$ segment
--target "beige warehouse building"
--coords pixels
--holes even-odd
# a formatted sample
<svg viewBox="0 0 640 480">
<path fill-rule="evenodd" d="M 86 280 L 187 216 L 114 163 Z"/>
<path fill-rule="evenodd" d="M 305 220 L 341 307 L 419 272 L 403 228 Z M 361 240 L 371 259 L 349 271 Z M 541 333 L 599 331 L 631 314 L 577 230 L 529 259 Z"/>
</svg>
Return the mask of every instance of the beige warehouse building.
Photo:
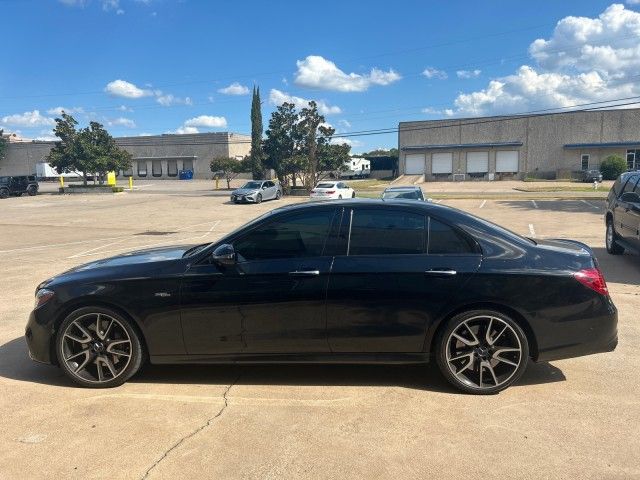
<svg viewBox="0 0 640 480">
<path fill-rule="evenodd" d="M 485 180 L 513 178 L 523 178 L 527 175 L 549 178 L 568 177 L 582 170 L 597 168 L 607 155 L 616 154 L 626 158 L 629 170 L 640 170 L 640 109 L 617 109 L 523 116 L 509 116 L 406 122 L 399 123 L 398 141 L 400 154 L 399 168 L 400 174 L 423 175 L 426 180 Z"/>
</svg>

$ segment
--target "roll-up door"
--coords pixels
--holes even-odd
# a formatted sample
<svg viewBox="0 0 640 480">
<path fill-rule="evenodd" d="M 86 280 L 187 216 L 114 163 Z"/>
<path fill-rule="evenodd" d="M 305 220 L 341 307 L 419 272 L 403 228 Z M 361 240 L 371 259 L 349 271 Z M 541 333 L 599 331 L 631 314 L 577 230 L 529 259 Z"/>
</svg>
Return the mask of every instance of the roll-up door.
<svg viewBox="0 0 640 480">
<path fill-rule="evenodd" d="M 519 170 L 519 160 L 518 151 L 496 151 L 496 172 L 510 172 L 517 173 Z"/>
<path fill-rule="evenodd" d="M 432 156 L 432 174 L 448 174 L 452 173 L 452 153 L 434 153 Z"/>
<path fill-rule="evenodd" d="M 415 174 L 424 174 L 425 154 L 406 154 L 405 157 L 406 166 L 405 169 L 405 173 L 410 175 Z"/>
<path fill-rule="evenodd" d="M 467 158 L 467 173 L 484 173 L 488 172 L 488 152 L 468 152 L 466 156 Z"/>
</svg>

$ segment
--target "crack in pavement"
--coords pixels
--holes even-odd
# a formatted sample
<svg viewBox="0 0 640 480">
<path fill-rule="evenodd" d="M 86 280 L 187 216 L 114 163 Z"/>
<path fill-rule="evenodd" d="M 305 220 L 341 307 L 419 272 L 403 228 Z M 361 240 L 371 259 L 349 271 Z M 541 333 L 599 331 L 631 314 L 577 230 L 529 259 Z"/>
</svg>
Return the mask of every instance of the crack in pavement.
<svg viewBox="0 0 640 480">
<path fill-rule="evenodd" d="M 171 452 L 180 447 L 183 443 L 196 435 L 211 425 L 216 419 L 220 417 L 228 406 L 228 400 L 227 396 L 232 387 L 240 380 L 240 374 L 235 379 L 225 390 L 222 397 L 224 402 L 224 404 L 218 412 L 214 416 L 210 418 L 202 425 L 186 435 L 182 437 L 163 453 L 163 455 L 149 467 L 141 478 L 143 480 L 147 479 L 151 473 L 162 461 L 166 459 Z"/>
</svg>

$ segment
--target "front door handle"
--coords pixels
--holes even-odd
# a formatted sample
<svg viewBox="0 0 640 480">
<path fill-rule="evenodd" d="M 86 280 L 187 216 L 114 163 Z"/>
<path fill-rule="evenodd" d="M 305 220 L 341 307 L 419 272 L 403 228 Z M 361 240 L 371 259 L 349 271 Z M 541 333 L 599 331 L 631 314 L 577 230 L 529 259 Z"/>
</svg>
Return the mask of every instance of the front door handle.
<svg viewBox="0 0 640 480">
<path fill-rule="evenodd" d="M 299 270 L 295 271 L 289 272 L 289 275 L 294 276 L 317 276 L 321 275 L 319 270 L 306 270 L 298 271 Z"/>
<path fill-rule="evenodd" d="M 424 272 L 426 275 L 435 276 L 455 276 L 457 273 L 457 271 L 452 269 L 447 269 L 445 268 L 439 269 L 435 268 L 437 269 L 429 269 Z"/>
</svg>

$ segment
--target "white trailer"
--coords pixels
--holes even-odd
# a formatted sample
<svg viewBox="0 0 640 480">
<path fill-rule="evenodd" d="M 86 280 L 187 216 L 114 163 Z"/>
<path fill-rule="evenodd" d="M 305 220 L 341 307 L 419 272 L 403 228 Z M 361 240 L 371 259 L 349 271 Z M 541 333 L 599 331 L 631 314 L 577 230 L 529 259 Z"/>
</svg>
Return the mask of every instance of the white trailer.
<svg viewBox="0 0 640 480">
<path fill-rule="evenodd" d="M 47 163 L 45 162 L 40 162 L 36 164 L 36 175 L 39 181 L 40 180 L 56 179 L 61 176 L 65 178 L 75 178 L 83 176 L 77 172 L 73 172 L 58 174 L 56 170 Z"/>
<path fill-rule="evenodd" d="M 370 168 L 371 162 L 365 158 L 359 157 L 351 157 L 350 160 L 345 162 L 345 170 L 339 173 L 341 178 L 368 178 L 370 175 Z"/>
</svg>

